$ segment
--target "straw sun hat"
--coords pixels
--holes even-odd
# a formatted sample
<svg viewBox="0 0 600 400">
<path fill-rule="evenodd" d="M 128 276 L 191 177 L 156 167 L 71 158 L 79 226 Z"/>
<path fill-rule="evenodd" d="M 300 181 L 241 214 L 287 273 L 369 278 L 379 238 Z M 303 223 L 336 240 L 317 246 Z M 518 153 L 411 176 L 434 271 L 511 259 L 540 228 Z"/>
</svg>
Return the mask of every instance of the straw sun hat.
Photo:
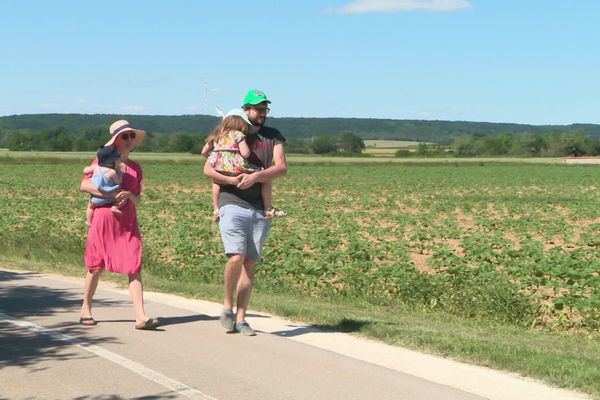
<svg viewBox="0 0 600 400">
<path fill-rule="evenodd" d="M 124 120 L 119 120 L 111 124 L 109 131 L 111 136 L 109 141 L 104 146 L 111 146 L 115 141 L 119 135 L 126 133 L 134 133 L 135 137 L 133 140 L 133 147 L 138 147 L 144 139 L 146 131 L 135 129 L 131 127 L 128 121 Z"/>
</svg>

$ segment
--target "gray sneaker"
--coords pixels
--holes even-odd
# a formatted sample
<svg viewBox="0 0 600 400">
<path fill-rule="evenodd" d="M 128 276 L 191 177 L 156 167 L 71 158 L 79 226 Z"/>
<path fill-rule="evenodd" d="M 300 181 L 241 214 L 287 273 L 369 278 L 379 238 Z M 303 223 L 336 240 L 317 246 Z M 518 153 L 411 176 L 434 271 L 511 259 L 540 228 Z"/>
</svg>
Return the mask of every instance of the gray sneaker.
<svg viewBox="0 0 600 400">
<path fill-rule="evenodd" d="M 234 332 L 235 330 L 235 315 L 231 309 L 223 309 L 223 310 L 219 318 L 220 322 L 224 329 L 228 332 Z"/>
<path fill-rule="evenodd" d="M 243 335 L 250 336 L 254 336 L 256 335 L 256 331 L 252 328 L 250 326 L 247 321 L 243 320 L 238 323 L 235 324 L 235 330 L 241 334 Z"/>
</svg>

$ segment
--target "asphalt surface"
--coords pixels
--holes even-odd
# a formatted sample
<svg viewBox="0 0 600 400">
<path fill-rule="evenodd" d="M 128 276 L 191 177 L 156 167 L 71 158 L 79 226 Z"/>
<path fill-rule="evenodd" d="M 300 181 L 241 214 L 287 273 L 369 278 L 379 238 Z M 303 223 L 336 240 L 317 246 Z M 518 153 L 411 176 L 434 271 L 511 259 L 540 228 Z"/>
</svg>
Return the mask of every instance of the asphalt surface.
<svg viewBox="0 0 600 400">
<path fill-rule="evenodd" d="M 0 399 L 246 399 L 370 399 L 450 400 L 501 399 L 586 399 L 583 395 L 549 387 L 517 376 L 422 354 L 341 333 L 326 332 L 261 313 L 250 313 L 248 320 L 259 332 L 253 337 L 225 333 L 218 322 L 219 304 L 157 293 L 145 293 L 148 315 L 162 317 L 163 325 L 156 331 L 134 330 L 133 312 L 127 291 L 102 282 L 95 297 L 94 315 L 99 325 L 89 327 L 78 324 L 83 280 L 0 268 Z"/>
</svg>

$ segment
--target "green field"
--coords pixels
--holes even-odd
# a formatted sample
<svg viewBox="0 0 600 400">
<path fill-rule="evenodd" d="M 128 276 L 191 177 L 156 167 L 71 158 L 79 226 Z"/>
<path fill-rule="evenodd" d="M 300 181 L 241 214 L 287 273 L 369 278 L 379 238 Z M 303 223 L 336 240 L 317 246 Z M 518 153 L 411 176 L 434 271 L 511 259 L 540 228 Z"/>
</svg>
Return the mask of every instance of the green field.
<svg viewBox="0 0 600 400">
<path fill-rule="evenodd" d="M 557 159 L 530 160 L 520 159 L 432 160 L 388 162 L 366 158 L 347 159 L 291 156 L 289 174 L 274 184 L 274 203 L 290 215 L 275 221 L 258 271 L 253 306 L 287 316 L 489 366 L 511 370 L 592 393 L 600 394 L 600 214 L 597 167 L 565 166 Z M 202 158 L 190 155 L 135 154 L 145 170 L 144 201 L 139 213 L 144 242 L 145 272 L 148 284 L 156 289 L 218 299 L 224 262 L 217 227 L 211 220 L 210 183 L 201 175 Z M 83 275 L 82 257 L 85 241 L 84 213 L 87 197 L 77 190 L 83 165 L 92 159 L 90 154 L 65 154 L 47 159 L 44 154 L 21 154 L 17 157 L 0 156 L 0 250 L 5 259 L 41 263 Z"/>
</svg>

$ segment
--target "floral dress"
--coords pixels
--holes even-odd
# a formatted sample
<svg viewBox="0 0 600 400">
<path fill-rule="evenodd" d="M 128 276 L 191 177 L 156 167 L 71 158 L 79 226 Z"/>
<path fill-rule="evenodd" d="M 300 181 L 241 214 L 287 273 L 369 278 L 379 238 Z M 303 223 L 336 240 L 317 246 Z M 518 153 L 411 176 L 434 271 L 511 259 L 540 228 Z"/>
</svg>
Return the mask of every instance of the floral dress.
<svg viewBox="0 0 600 400">
<path fill-rule="evenodd" d="M 245 139 L 245 133 L 237 131 L 230 131 L 214 142 L 213 149 L 208 158 L 209 164 L 218 172 L 228 175 L 238 175 L 242 173 L 251 173 L 260 169 L 250 163 L 241 156 L 238 143 Z"/>
</svg>

